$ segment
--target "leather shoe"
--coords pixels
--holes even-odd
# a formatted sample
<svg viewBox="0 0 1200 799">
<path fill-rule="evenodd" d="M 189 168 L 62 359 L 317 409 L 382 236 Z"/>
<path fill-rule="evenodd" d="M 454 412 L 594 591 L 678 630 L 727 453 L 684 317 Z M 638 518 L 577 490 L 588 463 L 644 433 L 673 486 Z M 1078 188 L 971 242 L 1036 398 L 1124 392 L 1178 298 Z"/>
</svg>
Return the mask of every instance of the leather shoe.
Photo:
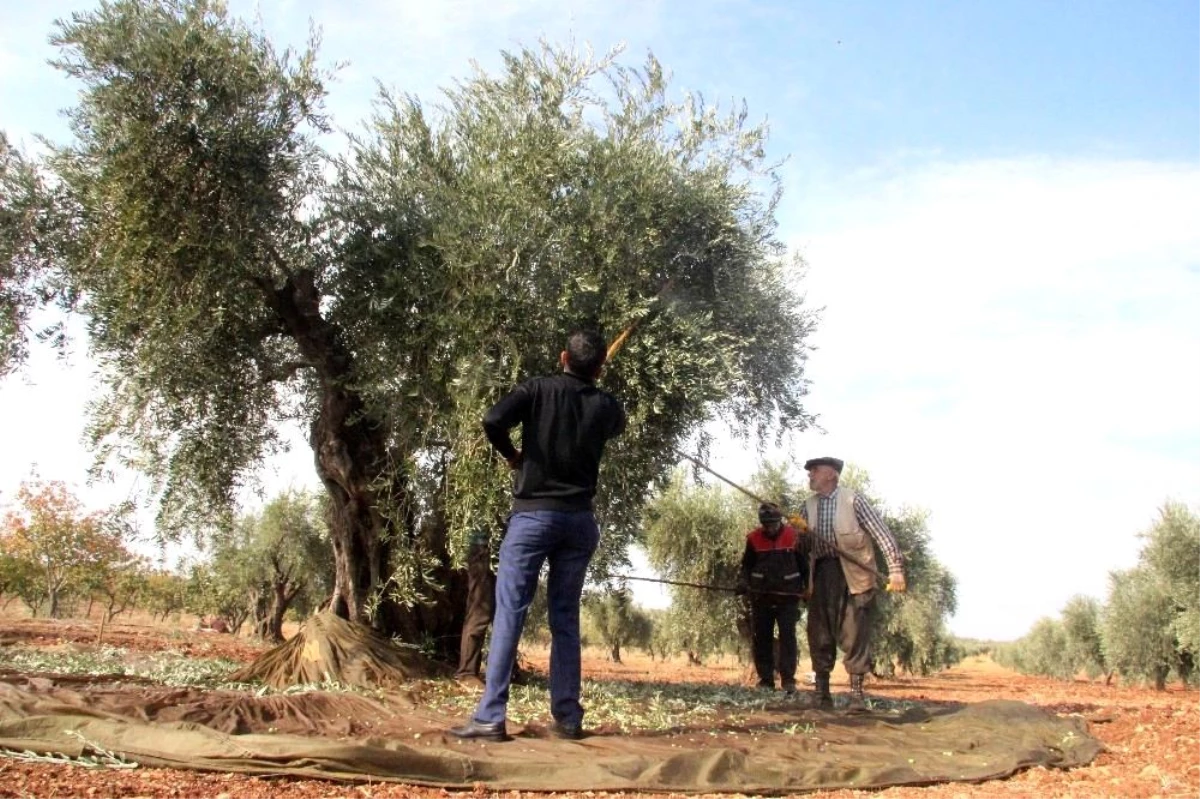
<svg viewBox="0 0 1200 799">
<path fill-rule="evenodd" d="M 577 723 L 556 722 L 551 726 L 551 732 L 554 736 L 562 739 L 575 740 L 580 740 L 586 736 L 581 725 Z"/>
<path fill-rule="evenodd" d="M 474 719 L 462 726 L 451 728 L 449 733 L 459 739 L 469 740 L 508 741 L 509 737 L 506 732 L 506 726 L 504 721 L 492 723 L 481 722 Z"/>
</svg>

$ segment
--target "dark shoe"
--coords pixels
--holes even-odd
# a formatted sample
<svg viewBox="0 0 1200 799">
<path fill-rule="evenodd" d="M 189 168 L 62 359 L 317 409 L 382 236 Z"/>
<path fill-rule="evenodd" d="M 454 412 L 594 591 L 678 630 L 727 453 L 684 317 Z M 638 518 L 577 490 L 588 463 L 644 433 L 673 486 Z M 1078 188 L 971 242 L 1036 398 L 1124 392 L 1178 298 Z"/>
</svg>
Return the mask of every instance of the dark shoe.
<svg viewBox="0 0 1200 799">
<path fill-rule="evenodd" d="M 509 740 L 506 730 L 505 721 L 490 723 L 481 722 L 473 719 L 465 725 L 449 729 L 450 734 L 457 738 L 467 740 L 484 740 L 501 742 Z"/>
<path fill-rule="evenodd" d="M 864 683 L 865 675 L 861 674 L 853 674 L 851 677 L 851 693 L 847 708 L 847 712 L 851 714 L 859 714 L 869 712 L 866 703 L 864 689 Z"/>
<path fill-rule="evenodd" d="M 773 681 L 765 680 L 760 680 L 756 686 L 759 690 L 774 691 L 775 687 Z"/>
<path fill-rule="evenodd" d="M 833 706 L 832 696 L 830 692 L 830 677 L 829 673 L 816 673 L 814 687 L 814 707 L 821 709 L 831 709 Z"/>
<path fill-rule="evenodd" d="M 797 690 L 795 682 L 784 682 L 782 685 L 782 689 L 786 696 L 792 696 L 796 694 Z"/>
<path fill-rule="evenodd" d="M 586 736 L 581 724 L 576 723 L 556 722 L 551 726 L 551 733 L 558 738 L 570 740 L 581 740 Z"/>
</svg>

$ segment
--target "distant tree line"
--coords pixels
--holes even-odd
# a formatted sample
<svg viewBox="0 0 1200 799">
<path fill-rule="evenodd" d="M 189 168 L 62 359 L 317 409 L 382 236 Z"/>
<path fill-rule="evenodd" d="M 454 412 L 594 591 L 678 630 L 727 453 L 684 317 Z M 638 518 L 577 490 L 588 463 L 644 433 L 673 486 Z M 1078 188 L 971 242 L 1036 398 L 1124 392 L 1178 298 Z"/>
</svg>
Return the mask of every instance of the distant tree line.
<svg viewBox="0 0 1200 799">
<path fill-rule="evenodd" d="M 282 624 L 289 611 L 303 617 L 329 595 L 333 566 L 322 500 L 311 494 L 289 491 L 273 499 L 259 512 L 244 515 L 214 537 L 205 556 L 176 571 L 153 566 L 150 559 L 134 551 L 135 535 L 127 506 L 88 513 L 62 482 L 32 482 L 22 485 L 0 526 L 0 596 L 5 605 L 19 599 L 34 617 L 60 618 L 81 615 L 90 617 L 99 606 L 103 625 L 129 610 L 139 609 L 160 620 L 185 611 L 210 619 L 218 618 L 235 634 L 249 621 L 257 638 L 282 641 Z"/>
<path fill-rule="evenodd" d="M 132 549 L 135 538 L 127 507 L 88 513 L 61 483 L 24 484 L 0 531 L 0 593 L 7 603 L 20 598 L 33 614 L 57 617 L 92 613 L 95 604 L 104 609 L 103 623 L 134 607 L 161 619 L 187 612 L 208 620 L 220 619 L 225 629 L 271 641 L 281 641 L 284 618 L 302 619 L 319 608 L 330 590 L 334 572 L 325 502 L 320 495 L 290 491 L 275 497 L 259 511 L 244 514 L 211 535 L 205 552 L 174 571 L 154 567 Z M 649 611 L 635 604 L 630 586 L 616 580 L 588 589 L 581 610 L 585 643 L 603 648 L 615 663 L 631 648 L 661 659 L 680 656 L 695 664 L 724 653 L 749 663 L 749 611 L 731 591 L 676 587 L 670 609 Z M 651 562 L 667 577 L 721 588 L 735 585 L 745 532 L 756 524 L 753 503 L 733 491 L 688 483 L 682 470 L 651 503 L 645 541 Z M 963 649 L 945 630 L 945 620 L 954 609 L 955 581 L 930 553 L 924 513 L 910 510 L 894 512 L 872 495 L 901 544 L 911 585 L 906 596 L 880 595 L 876 617 L 876 673 L 929 673 L 956 663 Z M 803 490 L 788 483 L 783 468 L 767 467 L 755 479 L 755 490 L 784 499 L 804 497 Z M 524 639 L 531 644 L 547 642 L 545 590 L 540 588 L 530 609 Z M 844 476 L 849 484 L 870 495 L 869 478 L 851 467 Z"/>
<path fill-rule="evenodd" d="M 1024 673 L 1070 680 L 1082 673 L 1092 679 L 1103 677 L 1107 683 L 1117 676 L 1128 682 L 1152 684 L 1162 691 L 1172 674 L 1187 685 L 1197 683 L 1197 658 L 1200 653 L 1200 517 L 1181 503 L 1167 502 L 1152 527 L 1140 536 L 1146 541 L 1135 568 L 1111 573 L 1106 604 L 1085 596 L 1074 596 L 1062 610 L 1059 618 L 1043 618 L 1019 641 L 996 647 L 993 654 L 999 663 Z"/>
</svg>

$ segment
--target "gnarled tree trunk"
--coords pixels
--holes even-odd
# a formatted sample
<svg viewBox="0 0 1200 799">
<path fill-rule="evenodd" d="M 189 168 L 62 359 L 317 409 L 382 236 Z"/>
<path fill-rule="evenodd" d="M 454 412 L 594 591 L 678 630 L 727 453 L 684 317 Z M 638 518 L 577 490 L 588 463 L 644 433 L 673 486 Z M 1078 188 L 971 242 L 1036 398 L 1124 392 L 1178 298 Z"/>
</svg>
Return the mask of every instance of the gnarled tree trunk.
<svg viewBox="0 0 1200 799">
<path fill-rule="evenodd" d="M 284 579 L 275 581 L 263 596 L 261 604 L 261 612 L 256 621 L 256 633 L 261 640 L 277 643 L 284 642 L 282 630 L 283 619 L 293 600 L 299 592 L 301 586 L 289 580 Z"/>
<path fill-rule="evenodd" d="M 427 548 L 440 556 L 441 564 L 433 577 L 444 587 L 419 606 L 405 608 L 388 596 L 384 588 L 389 577 L 393 547 L 414 543 L 419 534 L 414 528 L 400 469 L 392 468 L 409 454 L 390 452 L 384 426 L 372 419 L 362 396 L 354 390 L 354 356 L 346 348 L 335 325 L 323 318 L 312 272 L 293 273 L 281 287 L 263 285 L 269 304 L 279 318 L 282 330 L 295 340 L 307 366 L 314 370 L 320 389 L 320 404 L 309 433 L 316 470 L 331 500 L 330 532 L 335 560 L 334 584 L 329 609 L 342 619 L 373 626 L 377 632 L 413 643 L 433 642 L 436 654 L 449 659 L 457 650 L 457 637 L 461 625 L 465 592 L 450 567 L 445 526 L 438 520 L 425 534 Z M 407 514 L 407 523 L 396 529 L 396 512 Z"/>
<path fill-rule="evenodd" d="M 262 285 L 269 304 L 279 319 L 282 330 L 296 342 L 306 366 L 314 370 L 320 390 L 320 404 L 309 434 L 317 472 L 331 499 L 330 531 L 335 558 L 335 581 L 330 607 L 339 617 L 366 624 L 369 619 L 368 608 L 387 576 L 391 551 L 386 519 L 378 512 L 380 487 L 387 482 L 388 449 L 382 425 L 375 424 L 366 411 L 364 400 L 353 388 L 354 358 L 340 337 L 337 327 L 322 316 L 319 294 L 311 271 L 294 272 L 281 287 Z M 373 622 L 380 631 L 389 632 L 392 614 L 383 596 Z"/>
</svg>

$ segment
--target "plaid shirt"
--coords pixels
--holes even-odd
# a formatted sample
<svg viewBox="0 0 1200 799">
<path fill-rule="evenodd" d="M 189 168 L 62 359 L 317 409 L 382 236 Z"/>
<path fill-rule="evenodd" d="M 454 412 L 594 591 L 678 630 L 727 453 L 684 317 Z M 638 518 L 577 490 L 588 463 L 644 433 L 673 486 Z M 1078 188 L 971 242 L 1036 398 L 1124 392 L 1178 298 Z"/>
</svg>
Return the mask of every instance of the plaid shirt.
<svg viewBox="0 0 1200 799">
<path fill-rule="evenodd" d="M 882 551 L 891 573 L 903 572 L 903 558 L 897 541 L 876 510 L 859 494 L 855 494 L 853 506 L 858 523 L 870 536 Z M 810 526 L 813 532 L 813 552 L 817 558 L 836 555 L 831 546 L 836 544 L 836 536 L 834 530 L 834 522 L 836 511 L 837 488 L 827 497 L 818 495 L 818 518 L 815 523 L 808 517 L 807 502 L 801 506 L 800 514 Z"/>
</svg>

